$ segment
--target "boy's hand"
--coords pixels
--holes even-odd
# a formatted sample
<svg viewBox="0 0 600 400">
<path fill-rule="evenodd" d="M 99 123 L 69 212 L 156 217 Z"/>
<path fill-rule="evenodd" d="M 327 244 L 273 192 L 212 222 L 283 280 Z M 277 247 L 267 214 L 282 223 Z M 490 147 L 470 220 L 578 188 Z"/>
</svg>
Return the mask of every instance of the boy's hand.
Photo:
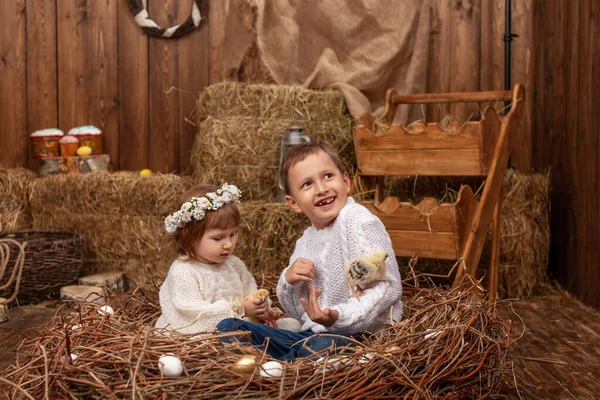
<svg viewBox="0 0 600 400">
<path fill-rule="evenodd" d="M 311 320 L 324 326 L 328 327 L 332 325 L 336 322 L 339 317 L 339 312 L 328 308 L 321 310 L 319 305 L 317 301 L 318 297 L 322 294 L 322 290 L 317 290 L 315 286 L 313 286 L 309 295 L 308 305 L 306 300 L 302 298 L 300 300 L 307 314 Z"/>
<path fill-rule="evenodd" d="M 298 258 L 291 266 L 287 271 L 285 275 L 285 280 L 288 284 L 293 285 L 301 281 L 310 282 L 314 279 L 315 273 L 314 263 L 309 260 L 302 258 Z"/>
<path fill-rule="evenodd" d="M 242 305 L 244 309 L 246 316 L 252 318 L 259 320 L 264 320 L 267 316 L 267 301 L 259 298 L 255 296 L 248 296 L 243 300 Z"/>
</svg>

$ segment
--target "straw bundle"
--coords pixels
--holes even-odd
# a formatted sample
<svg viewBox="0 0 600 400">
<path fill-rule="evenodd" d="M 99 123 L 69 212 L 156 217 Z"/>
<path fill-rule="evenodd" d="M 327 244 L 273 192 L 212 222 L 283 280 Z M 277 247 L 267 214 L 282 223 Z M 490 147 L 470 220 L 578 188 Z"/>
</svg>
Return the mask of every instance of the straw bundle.
<svg viewBox="0 0 600 400">
<path fill-rule="evenodd" d="M 198 181 L 215 183 L 224 182 L 233 183 L 242 188 L 246 200 L 276 201 L 281 136 L 292 126 L 304 127 L 308 136 L 337 150 L 348 168 L 352 168 L 355 163 L 352 135 L 353 120 L 346 110 L 342 94 L 335 91 L 316 91 L 287 86 L 265 85 L 246 85 L 227 83 L 206 88 L 198 104 L 198 131 L 192 152 L 194 175 Z"/>
<path fill-rule="evenodd" d="M 23 168 L 11 169 L 0 168 L 0 231 L 22 229 L 27 229 L 31 228 L 32 224 L 31 208 L 29 203 L 29 199 L 32 183 L 36 177 L 32 171 Z"/>
<path fill-rule="evenodd" d="M 112 297 L 108 299 L 116 313 L 111 316 L 97 314 L 98 304 L 86 303 L 60 309 L 44 328 L 42 334 L 21 344 L 19 363 L 4 372 L 0 381 L 9 387 L 10 398 L 315 398 L 418 398 L 423 399 L 478 398 L 501 394 L 504 388 L 501 374 L 507 371 L 505 359 L 510 341 L 511 325 L 509 320 L 494 316 L 493 306 L 480 295 L 463 287 L 451 290 L 440 289 L 420 289 L 405 282 L 405 320 L 392 324 L 380 334 L 352 344 L 347 353 L 330 356 L 327 350 L 284 366 L 283 376 L 279 378 L 259 377 L 258 368 L 247 374 L 236 372 L 231 367 L 244 354 L 255 354 L 258 366 L 273 358 L 239 342 L 224 344 L 219 339 L 232 334 L 214 334 L 196 338 L 184 335 L 162 336 L 151 328 L 160 311 L 156 298 L 156 289 L 140 290 L 129 296 Z M 184 362 L 184 371 L 180 377 L 163 377 L 158 367 L 158 357 L 171 352 Z M 78 356 L 73 362 L 69 354 Z M 73 331 L 73 325 L 82 325 Z"/>
<path fill-rule="evenodd" d="M 280 119 L 298 121 L 320 121 L 340 119 L 350 119 L 342 92 L 334 90 L 311 90 L 302 88 L 298 86 L 254 84 L 250 85 L 233 82 L 222 82 L 206 87 L 202 92 L 196 107 L 196 118 L 199 122 L 210 116 L 219 119 L 226 119 L 233 116 L 238 116 L 251 118 Z"/>
<path fill-rule="evenodd" d="M 509 170 L 505 176 L 503 188 L 503 196 L 501 228 L 500 279 L 501 295 L 508 297 L 528 297 L 541 291 L 550 282 L 546 273 L 550 244 L 550 201 L 549 197 L 550 183 L 549 173 L 528 175 Z"/>
<path fill-rule="evenodd" d="M 32 192 L 33 224 L 35 229 L 51 228 L 72 230 L 83 234 L 86 240 L 83 274 L 87 274 L 121 269 L 134 284 L 145 284 L 151 276 L 164 276 L 171 262 L 175 256 L 165 236 L 164 225 L 164 217 L 176 208 L 181 194 L 193 185 L 192 179 L 169 174 L 156 174 L 145 176 L 129 172 L 110 173 L 106 172 L 97 172 L 81 175 L 58 175 L 37 180 L 33 186 Z"/>
<path fill-rule="evenodd" d="M 310 223 L 307 217 L 292 210 L 287 204 L 279 203 L 267 203 L 266 202 L 242 202 L 239 207 L 243 220 L 240 231 L 240 236 L 236 253 L 246 264 L 251 271 L 268 275 L 278 275 L 287 266 L 296 242 Z"/>
</svg>

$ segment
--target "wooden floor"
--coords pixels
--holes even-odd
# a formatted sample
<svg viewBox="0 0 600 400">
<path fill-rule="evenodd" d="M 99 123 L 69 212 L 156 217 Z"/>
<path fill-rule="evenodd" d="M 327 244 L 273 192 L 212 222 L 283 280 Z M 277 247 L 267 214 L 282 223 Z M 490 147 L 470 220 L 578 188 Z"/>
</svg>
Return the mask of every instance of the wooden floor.
<svg viewBox="0 0 600 400">
<path fill-rule="evenodd" d="M 600 399 L 600 314 L 582 305 L 568 296 L 560 293 L 525 300 L 512 302 L 513 313 L 502 311 L 502 315 L 511 315 L 515 325 L 514 335 L 516 340 L 511 348 L 510 359 L 513 364 L 518 390 L 512 388 L 506 392 L 507 399 Z M 21 333 L 28 328 L 42 326 L 47 319 L 54 315 L 56 303 L 26 306 L 11 309 L 11 321 L 0 324 L 0 372 L 14 362 Z"/>
<path fill-rule="evenodd" d="M 600 314 L 563 294 L 558 293 L 523 301 L 513 302 L 515 330 L 515 337 L 521 336 L 511 347 L 510 358 L 514 364 L 515 374 L 519 383 L 518 390 L 511 391 L 508 397 L 512 399 L 600 399 Z"/>
</svg>

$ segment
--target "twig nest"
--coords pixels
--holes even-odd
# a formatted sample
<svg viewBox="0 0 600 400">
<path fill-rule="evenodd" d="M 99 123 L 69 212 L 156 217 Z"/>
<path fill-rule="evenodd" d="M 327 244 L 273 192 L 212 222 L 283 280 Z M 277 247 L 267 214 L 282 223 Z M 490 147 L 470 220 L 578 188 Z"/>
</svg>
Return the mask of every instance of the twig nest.
<svg viewBox="0 0 600 400">
<path fill-rule="evenodd" d="M 262 365 L 259 370 L 259 375 L 266 378 L 277 377 L 281 377 L 283 373 L 283 368 L 282 364 L 276 361 L 270 361 L 263 364 Z"/>
<path fill-rule="evenodd" d="M 183 365 L 180 359 L 171 353 L 163 354 L 159 358 L 158 368 L 164 376 L 173 377 L 180 376 L 183 371 Z"/>
<path fill-rule="evenodd" d="M 112 307 L 108 305 L 107 305 L 100 307 L 98 311 L 97 311 L 99 315 L 113 315 L 114 313 L 114 311 Z"/>
<path fill-rule="evenodd" d="M 318 370 L 315 372 L 320 372 L 327 373 L 340 368 L 346 367 L 352 367 L 352 359 L 345 357 L 335 357 L 329 358 L 325 357 L 321 357 L 315 362 L 315 366 Z"/>
<path fill-rule="evenodd" d="M 240 359 L 236 361 L 232 367 L 232 371 L 242 374 L 249 374 L 253 373 L 256 367 L 257 362 L 256 361 L 256 357 L 253 355 L 243 355 Z"/>
</svg>

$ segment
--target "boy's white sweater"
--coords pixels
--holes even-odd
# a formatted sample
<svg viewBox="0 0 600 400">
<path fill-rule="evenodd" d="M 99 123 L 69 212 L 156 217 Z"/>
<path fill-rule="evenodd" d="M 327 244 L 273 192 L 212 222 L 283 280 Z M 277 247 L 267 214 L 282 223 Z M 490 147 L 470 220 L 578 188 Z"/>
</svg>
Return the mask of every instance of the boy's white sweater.
<svg viewBox="0 0 600 400">
<path fill-rule="evenodd" d="M 218 322 L 229 317 L 236 317 L 241 318 L 243 314 L 241 303 L 245 297 L 257 291 L 256 282 L 242 261 L 234 256 L 229 256 L 225 262 L 214 265 L 197 262 L 185 262 L 177 259 L 173 262 L 166 278 L 159 291 L 159 296 L 162 313 L 156 323 L 156 328 L 165 328 L 182 333 L 194 333 L 215 331 Z"/>
<path fill-rule="evenodd" d="M 348 198 L 347 203 L 332 225 L 321 230 L 312 226 L 305 230 L 302 237 L 297 241 L 295 249 L 290 259 L 290 266 L 297 258 L 304 258 L 314 262 L 316 274 L 312 284 L 323 291 L 318 300 L 321 309 L 330 308 L 339 311 L 339 317 L 335 324 L 327 328 L 309 319 L 300 302 L 300 298 L 308 299 L 309 284 L 301 282 L 290 286 L 285 280 L 285 274 L 289 266 L 282 273 L 278 282 L 277 293 L 280 302 L 285 311 L 293 317 L 301 321 L 303 330 L 309 329 L 317 333 L 327 331 L 348 333 L 375 332 L 383 328 L 384 322 L 397 321 L 401 319 L 403 306 L 401 300 L 402 288 L 400 274 L 389 236 L 382 222 L 365 207 Z M 373 283 L 358 300 L 352 297 L 350 288 L 344 279 L 344 268 L 347 261 L 353 258 L 370 254 L 377 250 L 385 250 L 389 256 L 386 261 L 387 272 L 385 280 Z"/>
</svg>

